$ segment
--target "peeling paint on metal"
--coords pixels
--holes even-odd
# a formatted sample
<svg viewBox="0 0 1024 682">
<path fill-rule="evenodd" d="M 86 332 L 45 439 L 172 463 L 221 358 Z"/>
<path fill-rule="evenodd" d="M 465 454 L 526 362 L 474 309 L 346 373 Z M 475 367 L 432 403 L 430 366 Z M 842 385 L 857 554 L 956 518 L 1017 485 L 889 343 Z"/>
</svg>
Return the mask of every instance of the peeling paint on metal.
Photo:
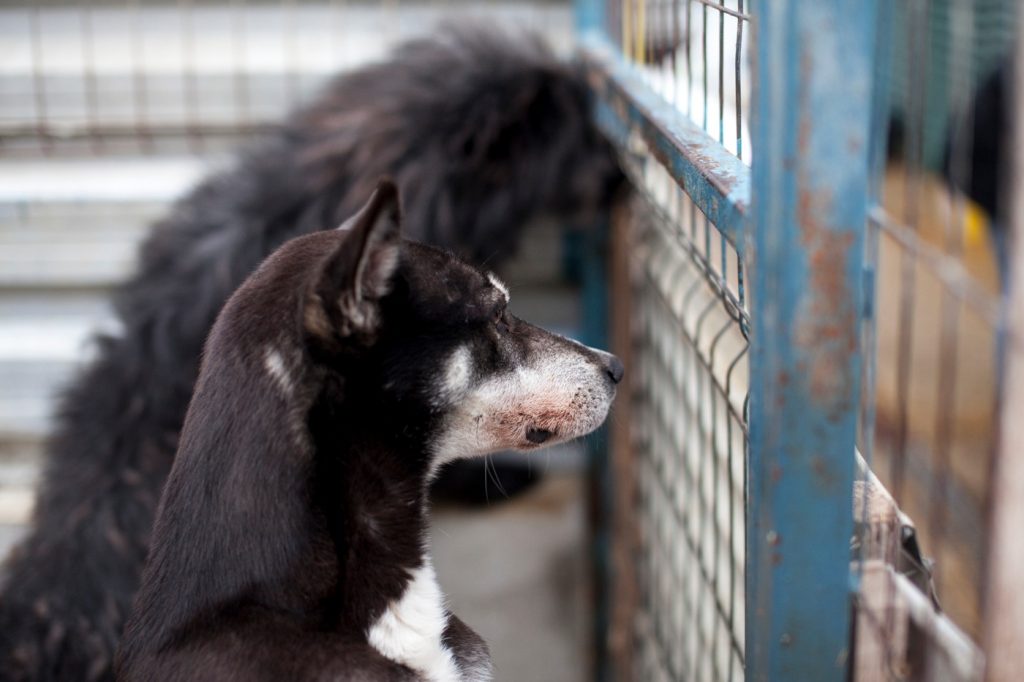
<svg viewBox="0 0 1024 682">
<path fill-rule="evenodd" d="M 860 374 L 859 358 L 863 239 L 867 201 L 867 129 L 871 111 L 870 80 L 876 0 L 775 0 L 758 4 L 758 79 L 754 109 L 754 202 L 751 209 L 754 270 L 752 321 L 747 576 L 748 612 L 756 614 L 747 620 L 748 680 L 812 679 L 838 682 L 847 678 L 842 664 L 849 641 L 849 565 L 855 437 Z M 785 540 L 785 550 L 765 538 L 765 527 Z M 820 618 L 822 611 L 838 615 L 827 623 Z"/>
</svg>

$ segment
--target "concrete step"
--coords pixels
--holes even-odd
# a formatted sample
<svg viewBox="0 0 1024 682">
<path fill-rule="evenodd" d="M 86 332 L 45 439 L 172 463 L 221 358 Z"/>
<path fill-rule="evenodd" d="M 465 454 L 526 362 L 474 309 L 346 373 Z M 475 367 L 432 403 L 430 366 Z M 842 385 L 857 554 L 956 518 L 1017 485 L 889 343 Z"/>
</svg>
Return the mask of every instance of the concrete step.
<svg viewBox="0 0 1024 682">
<path fill-rule="evenodd" d="M 213 162 L 193 157 L 165 158 L 142 157 L 130 159 L 18 160 L 0 162 L 0 288 L 39 288 L 108 287 L 125 276 L 133 266 L 136 248 L 148 225 L 165 211 L 169 202 L 184 193 L 208 171 Z"/>
<path fill-rule="evenodd" d="M 105 291 L 14 291 L 0 288 L 0 452 L 34 450 L 49 426 L 56 393 L 69 379 L 73 370 L 91 357 L 90 337 L 99 330 L 115 331 L 116 327 Z"/>
</svg>

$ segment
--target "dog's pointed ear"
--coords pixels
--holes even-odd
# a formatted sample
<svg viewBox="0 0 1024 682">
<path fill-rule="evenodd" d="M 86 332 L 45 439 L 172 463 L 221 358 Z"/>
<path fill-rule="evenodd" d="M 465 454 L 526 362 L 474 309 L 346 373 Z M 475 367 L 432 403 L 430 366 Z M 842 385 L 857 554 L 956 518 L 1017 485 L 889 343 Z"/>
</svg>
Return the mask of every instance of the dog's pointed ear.
<svg viewBox="0 0 1024 682">
<path fill-rule="evenodd" d="M 304 320 L 308 332 L 325 339 L 355 337 L 365 340 L 372 339 L 379 323 L 379 301 L 390 291 L 392 279 L 399 263 L 401 243 L 401 215 L 398 189 L 391 179 L 382 179 L 366 204 L 337 230 L 345 234 L 335 250 L 325 258 L 314 278 L 311 291 L 305 303 Z"/>
</svg>

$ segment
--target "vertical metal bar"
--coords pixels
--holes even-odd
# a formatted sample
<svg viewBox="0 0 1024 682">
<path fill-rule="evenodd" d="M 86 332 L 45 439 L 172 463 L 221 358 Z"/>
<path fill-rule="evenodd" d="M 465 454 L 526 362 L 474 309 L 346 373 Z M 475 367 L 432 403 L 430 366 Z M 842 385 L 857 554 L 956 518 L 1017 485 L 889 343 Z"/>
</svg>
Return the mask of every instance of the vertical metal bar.
<svg viewBox="0 0 1024 682">
<path fill-rule="evenodd" d="M 250 88 L 247 52 L 248 46 L 246 9 L 243 5 L 245 0 L 232 0 L 231 6 L 232 20 L 232 43 L 234 63 L 233 91 L 236 116 L 236 125 L 243 131 L 247 130 L 252 121 L 252 117 L 250 113 L 249 96 Z"/>
<path fill-rule="evenodd" d="M 688 117 L 692 117 L 693 82 L 692 65 L 692 57 L 691 48 L 693 40 L 692 21 L 692 0 L 686 0 L 686 18 L 685 41 L 686 57 L 685 61 L 686 65 L 686 76 L 685 81 L 687 89 L 687 101 L 685 111 Z"/>
<path fill-rule="evenodd" d="M 574 11 L 575 27 L 578 35 L 581 36 L 593 31 L 601 31 L 605 24 L 602 20 L 602 10 L 603 6 L 600 0 L 574 0 Z"/>
<path fill-rule="evenodd" d="M 759 3 L 755 115 L 753 240 L 756 248 L 751 379 L 747 554 L 747 680 L 845 680 L 849 656 L 850 556 L 855 437 L 860 375 L 859 339 L 862 295 L 863 239 L 868 193 L 868 143 L 875 2 L 871 0 L 775 0 Z"/>
<path fill-rule="evenodd" d="M 701 43 L 702 55 L 701 63 L 703 72 L 702 77 L 702 118 L 701 127 L 705 132 L 709 132 L 708 127 L 708 109 L 709 105 L 708 72 L 708 9 L 707 5 L 702 3 L 700 6 L 702 25 L 701 31 L 702 33 Z"/>
<path fill-rule="evenodd" d="M 646 10 L 646 0 L 636 0 L 637 13 L 634 26 L 636 33 L 635 41 L 636 47 L 635 61 L 641 64 L 646 64 L 646 27 L 647 23 Z"/>
<path fill-rule="evenodd" d="M 632 37 L 633 39 L 632 24 L 632 5 L 635 0 L 623 0 L 623 7 L 621 16 L 622 20 L 622 44 L 622 54 L 626 60 L 632 60 L 633 56 Z"/>
<path fill-rule="evenodd" d="M 48 101 L 43 66 L 42 33 L 40 27 L 40 9 L 33 4 L 29 14 L 30 28 L 30 38 L 32 58 L 32 74 L 35 109 L 34 113 L 37 139 L 42 153 L 47 156 L 51 153 L 53 144 L 48 112 Z"/>
<path fill-rule="evenodd" d="M 679 0 L 672 0 L 670 20 L 671 22 L 671 32 L 670 41 L 671 49 L 670 54 L 672 79 L 672 102 L 678 108 L 679 104 L 680 76 L 678 68 L 678 54 L 680 47 L 680 42 L 681 38 L 679 30 L 679 24 L 680 20 L 679 11 Z"/>
<path fill-rule="evenodd" d="M 718 140 L 721 144 L 725 145 L 724 121 L 725 123 L 725 87 L 724 83 L 725 63 L 725 52 L 724 48 L 725 32 L 725 19 L 726 15 L 721 7 L 718 12 L 718 38 L 719 42 L 718 51 L 718 110 L 719 114 L 718 127 Z"/>
<path fill-rule="evenodd" d="M 299 97 L 299 83 L 300 73 L 298 65 L 298 48 L 297 44 L 298 36 L 298 31 L 296 15 L 296 0 L 282 0 L 281 10 L 284 29 L 282 37 L 284 50 L 286 95 L 287 105 L 290 108 L 295 105 Z"/>
<path fill-rule="evenodd" d="M 861 483 L 866 485 L 874 458 L 876 415 L 876 365 L 878 354 L 875 284 L 879 262 L 879 225 L 869 219 L 866 228 L 865 240 L 864 305 L 864 320 L 861 339 L 862 348 L 860 432 L 860 452 L 868 464 L 861 477 Z M 874 206 L 880 203 L 885 172 L 891 109 L 891 50 L 893 35 L 890 3 L 880 3 L 876 11 L 876 32 L 874 38 L 874 55 L 871 100 L 872 104 L 868 154 L 869 178 L 869 203 Z M 862 551 L 857 553 L 854 566 L 854 578 L 858 585 L 863 574 L 864 558 Z M 862 523 L 867 517 L 868 496 L 864 495 L 860 507 L 854 510 L 855 519 Z M 864 524 L 864 535 L 869 534 L 868 525 Z M 860 544 L 863 549 L 865 537 Z"/>
<path fill-rule="evenodd" d="M 614 415 L 610 422 L 612 475 L 614 496 L 612 503 L 611 587 L 608 644 L 611 679 L 630 679 L 635 668 L 634 626 L 638 612 L 636 555 L 639 541 L 637 505 L 638 468 L 641 463 L 633 447 L 634 429 L 643 428 L 632 419 L 637 414 L 635 390 L 638 385 L 634 374 L 642 371 L 634 344 L 637 328 L 637 306 L 632 287 L 630 255 L 634 243 L 631 214 L 624 202 L 614 208 L 610 217 L 609 266 L 610 289 L 609 316 L 612 347 L 629 370 L 620 394 L 624 399 L 616 404 Z M 598 20 L 594 30 L 600 30 L 604 24 Z"/>
<path fill-rule="evenodd" d="M 743 53 L 742 49 L 743 41 L 743 29 L 744 19 L 740 18 L 737 21 L 737 28 L 734 66 L 735 70 L 735 108 L 736 130 L 736 154 L 739 158 L 743 159 L 742 106 L 742 91 L 741 78 Z M 738 0 L 737 8 L 740 13 L 744 14 L 744 0 Z"/>
<path fill-rule="evenodd" d="M 613 643 L 612 636 L 622 632 L 614 619 L 619 616 L 622 603 L 616 599 L 613 549 L 618 546 L 616 515 L 616 498 L 625 493 L 612 475 L 613 462 L 608 447 L 608 429 L 603 429 L 587 443 L 589 452 L 588 481 L 590 504 L 589 516 L 593 583 L 596 587 L 595 614 L 592 633 L 593 643 L 594 679 L 600 681 L 616 679 L 619 665 L 631 663 L 632 647 L 624 646 L 622 640 Z M 585 340 L 592 345 L 606 346 L 609 332 L 610 298 L 618 293 L 609 289 L 609 270 L 615 271 L 609 255 L 609 235 L 612 231 L 607 220 L 598 220 L 587 233 L 583 244 L 582 279 L 582 305 L 584 324 L 581 331 Z M 593 0 L 577 0 L 573 8 L 577 31 L 581 34 L 601 31 L 601 7 Z"/>
<path fill-rule="evenodd" d="M 735 621 L 737 601 L 736 588 L 737 568 L 735 545 L 737 537 L 734 499 L 735 481 L 733 476 L 734 468 L 734 458 L 737 453 L 733 453 L 733 427 L 734 419 L 731 414 L 727 414 L 727 436 L 728 449 L 727 458 L 729 499 L 728 516 L 729 578 L 728 623 L 731 637 L 735 636 Z M 748 352 L 745 346 L 729 365 L 726 377 L 726 397 L 727 405 L 731 404 L 733 383 L 733 372 Z M 727 670 L 727 679 L 731 682 L 734 678 L 735 649 L 731 644 Z"/>
<path fill-rule="evenodd" d="M 711 473 L 711 524 L 712 538 L 711 561 L 711 594 L 716 606 L 710 647 L 711 665 L 714 679 L 721 679 L 721 672 L 719 668 L 719 633 L 721 628 L 719 577 L 726 572 L 720 569 L 719 561 L 721 549 L 721 534 L 718 527 L 720 496 L 720 468 L 719 431 L 718 400 L 720 387 L 712 383 L 710 393 L 711 429 L 710 439 Z M 727 318 L 713 338 L 709 351 L 709 366 L 714 368 L 717 349 L 720 340 L 732 326 L 732 321 Z M 723 395 L 722 400 L 724 413 L 728 421 L 728 395 Z"/>
<path fill-rule="evenodd" d="M 102 148 L 102 138 L 98 128 L 98 110 L 97 81 L 95 63 L 94 27 L 93 4 L 91 0 L 86 0 L 81 5 L 80 12 L 82 43 L 83 52 L 82 57 L 82 70 L 86 116 L 85 132 L 90 138 L 90 149 L 93 154 L 98 154 Z"/>
<path fill-rule="evenodd" d="M 609 616 L 611 595 L 609 566 L 613 489 L 607 443 L 607 429 L 600 429 L 588 442 L 589 465 L 588 475 L 591 499 L 590 516 L 591 545 L 594 583 L 597 588 L 593 634 L 596 680 L 610 679 L 611 665 L 608 648 Z M 586 233 L 582 266 L 581 306 L 583 323 L 580 331 L 586 343 L 600 347 L 607 347 L 608 325 L 608 238 L 609 228 L 607 220 L 598 220 Z"/>
<path fill-rule="evenodd" d="M 956 551 L 957 534 L 952 532 L 952 542 L 947 539 L 947 529 L 950 523 L 950 482 L 953 477 L 952 445 L 956 436 L 958 384 L 957 367 L 960 356 L 960 313 L 962 304 L 945 285 L 938 293 L 941 307 L 938 346 L 938 379 L 935 391 L 934 440 L 928 496 L 927 533 L 931 555 L 938 558 L 932 569 L 932 578 L 940 594 L 944 594 L 954 579 L 944 565 L 948 550 Z M 949 8 L 952 46 L 947 88 L 948 110 L 954 122 L 952 127 L 968 130 L 973 119 L 971 64 L 974 16 L 972 0 L 952 0 Z M 965 197 L 953 191 L 950 198 L 951 208 L 944 221 L 944 248 L 947 254 L 960 258 L 963 254 L 963 239 L 966 211 Z M 972 153 L 970 135 L 963 135 L 951 142 L 949 163 L 952 183 L 962 182 L 962 186 L 968 186 L 970 169 L 967 165 Z M 974 600 L 980 591 L 973 591 L 968 598 L 979 606 Z"/>
<path fill-rule="evenodd" d="M 200 126 L 198 83 L 196 68 L 193 4 L 194 0 L 179 0 L 178 7 L 180 14 L 182 62 L 182 79 L 185 109 L 185 127 L 189 149 L 193 153 L 203 152 L 204 142 Z"/>
<path fill-rule="evenodd" d="M 126 7 L 131 15 L 132 52 L 130 61 L 132 65 L 133 119 L 136 139 L 142 152 L 149 153 L 153 151 L 153 142 L 149 131 L 148 110 L 148 85 L 144 61 L 143 34 L 143 27 L 140 8 L 138 0 L 127 0 Z"/>
<path fill-rule="evenodd" d="M 1024 543 L 1020 542 L 1021 529 L 1024 525 L 1024 424 L 1019 415 L 1024 414 L 1024 275 L 1024 167 L 1024 137 L 1017 129 L 1013 157 L 1012 224 L 1010 286 L 1007 307 L 1009 315 L 1003 358 L 1004 371 L 1000 439 L 992 480 L 991 532 L 988 543 L 987 580 L 984 637 L 987 662 L 986 679 L 990 682 L 1018 679 L 1024 667 L 1024 592 L 1020 588 L 1020 568 L 1024 563 Z M 1024 99 L 1024 26 L 1019 21 L 1014 89 L 1016 101 L 1008 110 L 1019 111 Z"/>
</svg>

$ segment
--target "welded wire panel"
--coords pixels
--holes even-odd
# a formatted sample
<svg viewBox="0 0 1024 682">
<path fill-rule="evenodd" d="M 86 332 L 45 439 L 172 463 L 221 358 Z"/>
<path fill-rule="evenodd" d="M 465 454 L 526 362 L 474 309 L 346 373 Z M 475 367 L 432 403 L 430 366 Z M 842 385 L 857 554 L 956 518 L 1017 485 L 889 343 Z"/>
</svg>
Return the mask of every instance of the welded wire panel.
<svg viewBox="0 0 1024 682">
<path fill-rule="evenodd" d="M 634 208 L 634 242 L 631 249 L 635 314 L 633 352 L 637 367 L 636 394 L 632 397 L 638 489 L 636 514 L 640 533 L 638 574 L 641 596 L 635 623 L 635 680 L 743 680 L 745 611 L 744 588 L 744 528 L 747 368 L 746 314 L 742 286 L 743 267 L 734 250 L 697 209 L 661 165 L 650 164 L 633 172 L 642 192 Z"/>
<path fill-rule="evenodd" d="M 749 165 L 752 157 L 748 117 L 751 94 L 750 47 L 751 25 L 750 0 L 623 0 L 608 4 L 608 32 L 617 42 L 624 56 L 642 66 L 647 83 L 683 114 L 729 151 Z"/>
<path fill-rule="evenodd" d="M 1009 162 L 1010 98 L 1008 83 L 1017 7 L 1011 0 L 904 2 L 886 8 L 877 72 L 878 117 L 873 126 L 878 145 L 875 181 L 879 204 L 869 213 L 867 257 L 874 274 L 874 322 L 864 333 L 875 353 L 865 389 L 859 442 L 876 474 L 904 515 L 882 541 L 862 541 L 858 558 L 863 576 L 859 598 L 855 679 L 981 679 L 980 647 L 985 617 L 983 592 L 990 550 L 988 521 L 999 423 L 999 401 L 1006 346 L 1002 293 L 1010 275 L 1007 265 L 1006 188 L 1013 184 Z M 862 518 L 861 527 L 869 534 L 877 524 Z"/>
<path fill-rule="evenodd" d="M 638 598 L 626 626 L 633 634 L 626 680 L 739 680 L 745 677 L 745 531 L 749 314 L 743 227 L 749 200 L 749 144 L 745 143 L 747 37 L 749 26 L 743 3 L 657 2 L 624 1 L 605 4 L 596 40 L 584 42 L 584 53 L 598 100 L 598 119 L 621 148 L 637 193 L 629 218 L 628 255 L 632 370 L 629 429 L 633 439 L 628 460 L 636 489 L 619 497 L 631 503 L 627 535 L 614 540 L 632 548 Z"/>
<path fill-rule="evenodd" d="M 566 5 L 537 2 L 384 2 L 354 3 L 341 0 L 167 0 L 161 2 L 82 0 L 67 2 L 27 1 L 0 6 L 0 40 L 5 52 L 0 64 L 0 136 L 5 154 L 71 153 L 102 154 L 173 151 L 205 152 L 233 144 L 223 137 L 243 134 L 272 123 L 318 88 L 330 75 L 383 57 L 399 41 L 432 32 L 441 21 L 464 19 L 531 28 L 544 34 L 553 44 L 568 46 L 571 35 L 571 12 Z"/>
</svg>

